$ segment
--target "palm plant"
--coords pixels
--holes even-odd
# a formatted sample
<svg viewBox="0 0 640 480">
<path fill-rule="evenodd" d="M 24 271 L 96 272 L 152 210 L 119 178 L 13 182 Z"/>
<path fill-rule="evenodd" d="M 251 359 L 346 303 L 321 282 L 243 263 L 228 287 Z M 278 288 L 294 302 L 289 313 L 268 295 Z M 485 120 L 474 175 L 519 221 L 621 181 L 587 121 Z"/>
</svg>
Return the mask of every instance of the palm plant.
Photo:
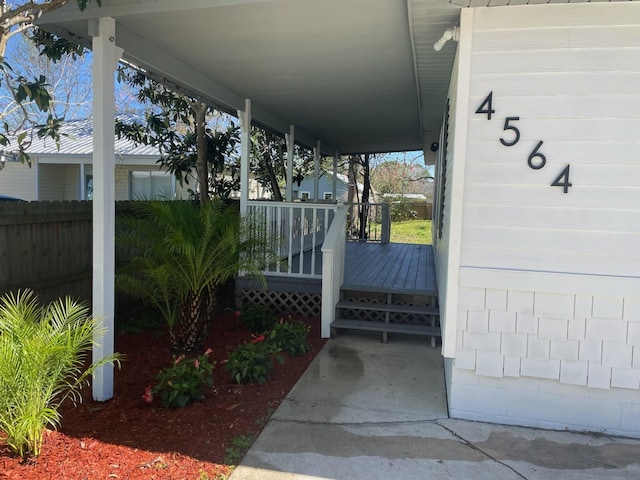
<svg viewBox="0 0 640 480">
<path fill-rule="evenodd" d="M 149 301 L 159 309 L 169 326 L 172 348 L 179 353 L 188 353 L 200 350 L 207 335 L 211 317 L 216 300 L 216 291 L 221 284 L 237 275 L 239 270 L 259 276 L 266 262 L 273 260 L 267 246 L 271 244 L 270 239 L 261 232 L 263 223 L 240 218 L 237 206 L 225 206 L 221 201 L 213 201 L 201 206 L 191 202 L 137 202 L 133 207 L 134 215 L 121 217 L 117 242 L 131 259 L 120 269 L 115 281 L 119 288 L 143 300 Z"/>
<path fill-rule="evenodd" d="M 15 294 L 8 294 L 0 299 L 0 430 L 4 431 L 8 446 L 22 457 L 37 456 L 40 452 L 45 428 L 59 426 L 61 417 L 58 410 L 62 402 L 70 397 L 75 401 L 81 400 L 78 390 L 88 382 L 90 376 L 96 368 L 107 363 L 119 361 L 119 356 L 114 354 L 85 368 L 86 358 L 92 347 L 96 320 L 89 317 L 88 307 L 68 299 L 57 301 L 45 307 L 40 306 L 34 293 L 29 290 Z"/>
</svg>

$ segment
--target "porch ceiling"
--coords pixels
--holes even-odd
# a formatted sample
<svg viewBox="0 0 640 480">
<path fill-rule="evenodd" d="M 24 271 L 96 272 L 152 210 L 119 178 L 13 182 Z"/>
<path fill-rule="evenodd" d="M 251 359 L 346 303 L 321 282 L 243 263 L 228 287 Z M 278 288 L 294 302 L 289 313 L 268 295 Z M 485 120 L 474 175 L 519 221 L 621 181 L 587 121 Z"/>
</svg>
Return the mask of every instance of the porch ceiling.
<svg viewBox="0 0 640 480">
<path fill-rule="evenodd" d="M 451 41 L 441 52 L 434 52 L 433 46 L 445 29 L 457 25 L 460 7 L 442 0 L 182 0 L 103 0 L 101 9 L 92 4 L 83 12 L 79 12 L 74 2 L 43 17 L 41 25 L 58 33 L 75 37 L 89 44 L 88 20 L 102 15 L 116 18 L 116 44 L 125 50 L 125 58 L 178 85 L 186 91 L 233 113 L 244 106 L 244 97 L 252 100 L 254 121 L 281 132 L 287 132 L 290 124 L 296 124 L 297 140 L 312 146 L 317 139 L 323 142 L 325 153 L 353 153 L 416 150 L 437 140 L 455 49 Z M 419 52 L 420 61 L 416 65 L 414 53 Z"/>
</svg>

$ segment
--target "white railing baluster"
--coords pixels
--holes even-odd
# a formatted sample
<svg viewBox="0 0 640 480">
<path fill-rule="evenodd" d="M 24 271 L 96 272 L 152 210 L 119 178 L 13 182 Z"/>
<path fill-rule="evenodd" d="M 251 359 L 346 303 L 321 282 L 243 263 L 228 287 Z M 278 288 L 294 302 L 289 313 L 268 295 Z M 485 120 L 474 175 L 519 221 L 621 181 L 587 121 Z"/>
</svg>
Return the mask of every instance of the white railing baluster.
<svg viewBox="0 0 640 480">
<path fill-rule="evenodd" d="M 283 268 L 282 261 L 278 261 L 275 266 L 271 264 L 265 266 L 265 275 L 272 275 L 321 278 L 322 274 L 315 266 L 319 253 L 315 251 L 326 239 L 338 205 L 332 204 L 279 202 L 247 201 L 247 212 L 266 223 L 265 234 L 271 236 L 271 248 L 277 253 L 279 258 L 287 261 L 287 269 Z M 305 268 L 305 258 L 311 259 L 311 268 Z M 292 264 L 299 260 L 299 269 L 294 271 Z"/>
<path fill-rule="evenodd" d="M 314 207 L 313 212 L 313 227 L 312 238 L 311 253 L 312 251 L 311 258 L 311 275 L 315 275 L 315 271 L 316 249 L 316 237 L 318 228 L 317 227 L 317 215 L 318 209 Z"/>
</svg>

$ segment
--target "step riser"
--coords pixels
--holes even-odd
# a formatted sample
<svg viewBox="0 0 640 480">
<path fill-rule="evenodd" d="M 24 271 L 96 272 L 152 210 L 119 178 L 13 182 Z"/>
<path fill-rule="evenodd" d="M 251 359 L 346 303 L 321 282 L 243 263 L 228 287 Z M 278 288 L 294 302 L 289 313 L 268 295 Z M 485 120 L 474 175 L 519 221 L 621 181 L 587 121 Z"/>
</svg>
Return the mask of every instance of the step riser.
<svg viewBox="0 0 640 480">
<path fill-rule="evenodd" d="M 439 322 L 439 312 L 437 296 L 431 295 L 403 294 L 372 289 L 362 290 L 342 289 L 341 294 L 342 300 L 336 305 L 337 320 L 331 324 L 333 333 L 338 329 L 349 329 L 382 332 L 382 341 L 386 343 L 388 333 L 401 333 L 405 334 L 431 336 L 431 346 L 435 346 L 436 337 L 441 337 Z"/>
</svg>

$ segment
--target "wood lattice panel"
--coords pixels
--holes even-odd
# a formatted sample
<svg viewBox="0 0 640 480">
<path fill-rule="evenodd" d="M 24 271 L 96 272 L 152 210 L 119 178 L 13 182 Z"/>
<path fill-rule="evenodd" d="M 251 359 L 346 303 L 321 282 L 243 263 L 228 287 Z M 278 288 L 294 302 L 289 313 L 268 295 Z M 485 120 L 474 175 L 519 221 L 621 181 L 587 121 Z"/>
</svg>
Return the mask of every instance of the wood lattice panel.
<svg viewBox="0 0 640 480">
<path fill-rule="evenodd" d="M 253 304 L 261 304 L 273 312 L 281 314 L 291 314 L 312 317 L 320 316 L 321 312 L 321 296 L 316 294 L 307 293 L 260 290 L 241 289 L 239 292 L 242 307 Z"/>
</svg>

